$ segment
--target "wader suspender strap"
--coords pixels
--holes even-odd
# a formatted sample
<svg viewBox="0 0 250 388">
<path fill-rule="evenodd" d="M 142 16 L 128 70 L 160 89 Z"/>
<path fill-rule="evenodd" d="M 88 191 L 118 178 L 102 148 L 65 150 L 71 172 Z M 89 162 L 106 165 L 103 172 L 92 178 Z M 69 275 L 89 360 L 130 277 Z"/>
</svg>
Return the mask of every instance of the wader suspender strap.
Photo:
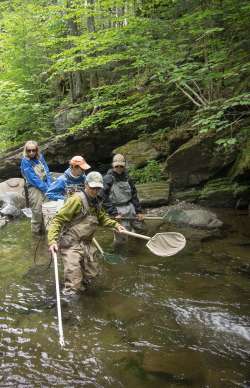
<svg viewBox="0 0 250 388">
<path fill-rule="evenodd" d="M 63 229 L 61 233 L 61 238 L 63 237 L 64 233 L 66 233 L 70 227 L 74 226 L 78 223 L 81 218 L 86 216 L 88 212 L 89 208 L 89 205 L 86 197 L 84 193 L 82 192 L 80 192 L 76 193 L 80 196 L 83 206 L 81 213 L 78 214 L 73 221 L 70 222 L 65 225 L 64 225 Z"/>
<path fill-rule="evenodd" d="M 85 216 L 88 213 L 89 209 L 89 204 L 87 200 L 86 196 L 84 192 L 78 192 L 77 194 L 79 195 L 82 201 L 83 206 L 83 210 L 87 211 L 85 212 Z"/>
</svg>

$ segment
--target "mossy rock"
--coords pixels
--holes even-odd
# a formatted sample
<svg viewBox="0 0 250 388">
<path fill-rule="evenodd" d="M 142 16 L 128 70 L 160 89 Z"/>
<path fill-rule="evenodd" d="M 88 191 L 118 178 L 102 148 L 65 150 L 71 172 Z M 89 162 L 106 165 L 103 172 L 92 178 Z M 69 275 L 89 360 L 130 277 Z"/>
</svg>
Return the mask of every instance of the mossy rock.
<svg viewBox="0 0 250 388">
<path fill-rule="evenodd" d="M 221 178 L 217 179 L 211 180 L 204 185 L 203 188 L 193 188 L 191 189 L 178 191 L 171 194 L 171 201 L 174 200 L 186 201 L 194 203 L 198 203 L 205 206 L 227 208 L 232 208 L 236 207 L 243 208 L 247 208 L 250 201 L 250 185 L 245 184 L 243 185 L 233 181 L 229 178 Z"/>
<path fill-rule="evenodd" d="M 167 143 L 163 140 L 156 134 L 155 136 L 149 135 L 151 136 L 143 136 L 136 140 L 132 140 L 120 147 L 116 148 L 113 152 L 113 154 L 120 153 L 125 156 L 127 161 L 128 167 L 133 167 L 138 168 L 142 167 L 146 165 L 148 161 L 153 160 L 157 160 L 162 156 L 167 153 Z"/>
<path fill-rule="evenodd" d="M 222 179 L 213 180 L 207 183 L 200 192 L 199 199 L 199 203 L 206 205 L 217 207 L 228 207 L 228 208 L 236 206 L 238 200 L 243 199 L 246 201 L 246 207 L 250 197 L 250 185 L 240 185 L 236 182 L 232 182 L 232 180 L 228 178 L 220 178 Z"/>
<path fill-rule="evenodd" d="M 142 206 L 145 207 L 154 207 L 161 206 L 167 204 L 168 204 L 169 198 L 169 186 L 167 181 L 163 181 L 161 182 L 156 182 L 141 184 L 136 185 L 138 193 L 139 198 Z"/>
<path fill-rule="evenodd" d="M 170 155 L 174 152 L 181 146 L 190 140 L 194 135 L 194 129 L 192 128 L 192 124 L 188 123 L 188 124 L 183 125 L 170 131 L 168 135 L 168 141 Z"/>
<path fill-rule="evenodd" d="M 183 190 L 173 193 L 175 194 L 170 198 L 172 199 L 180 201 L 187 201 L 193 203 L 195 203 L 199 201 L 200 194 L 200 190 L 196 188 L 191 188 L 193 189 Z"/>
<path fill-rule="evenodd" d="M 248 139 L 248 140 L 245 147 L 243 148 L 241 153 L 234 164 L 231 170 L 229 175 L 234 179 L 236 180 L 240 179 L 241 180 L 247 178 L 249 179 L 250 175 L 250 139 Z"/>
<path fill-rule="evenodd" d="M 167 160 L 168 171 L 169 173 L 171 185 L 171 191 L 180 191 L 180 189 L 185 189 L 200 185 L 217 175 L 234 162 L 237 156 L 237 149 L 233 147 L 229 149 L 219 149 L 216 143 L 218 135 L 215 133 L 210 133 L 202 136 L 197 135 L 177 149 Z"/>
</svg>

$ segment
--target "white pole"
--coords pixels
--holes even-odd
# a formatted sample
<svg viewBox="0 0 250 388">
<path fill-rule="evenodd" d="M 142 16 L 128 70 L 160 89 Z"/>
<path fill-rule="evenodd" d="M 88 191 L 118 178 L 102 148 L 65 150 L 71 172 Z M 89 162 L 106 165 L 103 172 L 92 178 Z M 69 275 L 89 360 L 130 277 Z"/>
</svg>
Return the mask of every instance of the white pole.
<svg viewBox="0 0 250 388">
<path fill-rule="evenodd" d="M 65 346 L 63 331 L 62 322 L 61 308 L 60 295 L 59 281 L 58 270 L 58 266 L 57 255 L 54 251 L 52 254 L 54 262 L 55 279 L 56 287 L 57 308 L 58 320 L 59 338 L 59 342 L 62 347 Z"/>
</svg>

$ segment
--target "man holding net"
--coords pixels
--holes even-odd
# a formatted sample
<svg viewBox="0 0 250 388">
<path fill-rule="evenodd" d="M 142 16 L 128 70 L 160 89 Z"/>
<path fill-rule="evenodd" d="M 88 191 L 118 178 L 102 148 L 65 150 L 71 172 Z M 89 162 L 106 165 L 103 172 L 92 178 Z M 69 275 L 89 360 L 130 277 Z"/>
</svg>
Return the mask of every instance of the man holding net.
<svg viewBox="0 0 250 388">
<path fill-rule="evenodd" d="M 113 228 L 120 234 L 126 229 L 116 221 L 111 219 L 102 208 L 98 195 L 99 191 L 103 188 L 103 180 L 101 174 L 94 171 L 87 175 L 85 184 L 85 188 L 83 192 L 78 192 L 69 197 L 63 206 L 52 220 L 48 230 L 48 238 L 49 250 L 56 253 L 59 247 L 64 265 L 64 278 L 65 286 L 63 291 L 64 295 L 73 295 L 80 291 L 84 291 L 89 284 L 99 273 L 99 268 L 96 256 L 96 249 L 92 241 L 93 237 L 98 225 Z"/>
</svg>

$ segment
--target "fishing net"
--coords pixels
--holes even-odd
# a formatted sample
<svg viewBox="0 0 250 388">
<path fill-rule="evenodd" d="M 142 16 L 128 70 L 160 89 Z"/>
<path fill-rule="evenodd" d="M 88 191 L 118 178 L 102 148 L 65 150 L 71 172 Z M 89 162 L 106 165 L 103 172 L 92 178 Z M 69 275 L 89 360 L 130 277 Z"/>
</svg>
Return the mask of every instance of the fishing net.
<svg viewBox="0 0 250 388">
<path fill-rule="evenodd" d="M 151 252 L 156 255 L 164 257 L 170 256 L 174 255 L 184 248 L 186 244 L 186 240 L 184 236 L 182 234 L 174 232 L 167 232 L 165 233 L 158 233 L 150 239 L 146 245 Z"/>
<path fill-rule="evenodd" d="M 108 252 L 104 252 L 102 256 L 105 261 L 110 264 L 115 265 L 113 264 L 118 264 L 124 262 L 125 259 L 120 254 Z"/>
</svg>

